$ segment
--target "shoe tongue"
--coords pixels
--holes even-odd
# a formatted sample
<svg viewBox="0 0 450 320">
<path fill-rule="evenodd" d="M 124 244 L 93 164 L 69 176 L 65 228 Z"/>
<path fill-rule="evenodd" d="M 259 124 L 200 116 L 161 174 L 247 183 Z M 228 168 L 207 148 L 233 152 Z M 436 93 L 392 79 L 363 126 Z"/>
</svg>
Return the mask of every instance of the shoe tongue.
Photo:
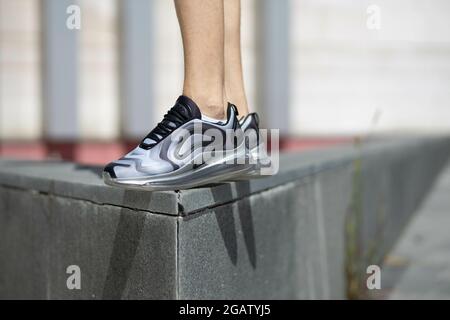
<svg viewBox="0 0 450 320">
<path fill-rule="evenodd" d="M 189 97 L 181 95 L 177 100 L 174 107 L 173 108 L 182 113 L 186 115 L 188 115 L 186 108 L 190 110 L 193 117 L 197 119 L 201 119 L 201 112 L 199 108 L 195 102 L 191 99 Z"/>
<path fill-rule="evenodd" d="M 193 100 L 188 97 L 181 95 L 177 100 L 175 104 L 172 109 L 186 116 L 186 118 L 201 119 L 201 111 Z M 141 143 L 140 147 L 152 147 L 160 141 L 164 136 L 158 132 L 157 132 L 157 128 L 153 129 Z M 165 125 L 171 127 L 175 129 L 176 125 L 171 121 L 165 118 L 161 121 Z M 156 136 L 157 140 L 149 138 L 153 132 Z"/>
<path fill-rule="evenodd" d="M 184 115 L 189 119 L 201 118 L 201 111 L 193 100 L 187 97 L 182 95 L 176 100 L 175 104 L 172 108 L 172 110 L 174 110 Z M 174 127 L 176 126 L 170 121 L 166 119 L 164 119 L 161 121 L 169 126 Z M 188 110 L 188 108 L 190 110 L 190 114 Z"/>
</svg>

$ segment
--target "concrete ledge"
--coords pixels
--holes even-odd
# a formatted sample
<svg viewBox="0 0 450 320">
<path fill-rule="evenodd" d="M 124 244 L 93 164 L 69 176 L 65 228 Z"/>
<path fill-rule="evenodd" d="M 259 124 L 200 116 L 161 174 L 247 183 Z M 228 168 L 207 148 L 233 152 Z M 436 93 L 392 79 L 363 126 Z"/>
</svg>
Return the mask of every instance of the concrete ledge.
<svg viewBox="0 0 450 320">
<path fill-rule="evenodd" d="M 100 169 L 61 162 L 32 162 L 0 160 L 0 298 L 193 298 L 336 298 L 355 297 L 361 294 L 365 269 L 368 264 L 378 263 L 395 242 L 402 229 L 425 195 L 450 154 L 450 139 L 446 137 L 417 137 L 374 140 L 359 146 L 348 145 L 300 153 L 285 154 L 281 157 L 280 172 L 274 177 L 234 183 L 227 183 L 176 192 L 136 192 L 105 186 L 100 179 Z M 66 286 L 66 268 L 70 265 L 80 265 L 82 276 L 82 290 L 68 290 Z"/>
</svg>

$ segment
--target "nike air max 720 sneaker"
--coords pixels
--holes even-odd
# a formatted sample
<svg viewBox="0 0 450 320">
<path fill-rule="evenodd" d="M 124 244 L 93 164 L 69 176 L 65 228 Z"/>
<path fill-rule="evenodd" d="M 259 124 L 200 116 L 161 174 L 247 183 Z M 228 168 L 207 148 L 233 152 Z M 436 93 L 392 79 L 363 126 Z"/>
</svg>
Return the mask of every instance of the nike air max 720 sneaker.
<svg viewBox="0 0 450 320">
<path fill-rule="evenodd" d="M 227 111 L 227 119 L 222 122 L 213 122 L 202 119 L 202 115 L 196 103 L 186 96 L 180 96 L 173 107 L 167 113 L 162 120 L 143 140 L 140 145 L 120 159 L 107 165 L 103 172 L 103 177 L 106 184 L 136 189 L 159 190 L 179 190 L 230 179 L 243 174 L 253 169 L 248 152 L 245 145 L 244 133 L 237 118 L 237 108 L 229 103 Z"/>
<path fill-rule="evenodd" d="M 266 143 L 260 133 L 259 124 L 259 117 L 257 113 L 250 113 L 240 119 L 241 128 L 244 132 L 245 136 L 246 149 L 248 150 L 250 161 L 252 165 L 252 169 L 242 174 L 239 178 L 245 178 L 243 179 L 261 177 L 274 174 L 273 169 L 271 167 L 271 160 L 267 153 Z"/>
</svg>

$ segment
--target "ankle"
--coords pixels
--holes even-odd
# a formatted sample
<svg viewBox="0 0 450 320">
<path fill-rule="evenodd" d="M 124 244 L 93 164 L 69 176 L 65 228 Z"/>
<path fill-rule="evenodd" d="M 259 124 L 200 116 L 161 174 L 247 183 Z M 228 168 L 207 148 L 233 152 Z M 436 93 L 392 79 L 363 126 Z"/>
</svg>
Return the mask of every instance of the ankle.
<svg viewBox="0 0 450 320">
<path fill-rule="evenodd" d="M 200 108 L 203 115 L 212 118 L 219 120 L 224 119 L 225 117 L 224 107 L 221 105 L 202 105 L 204 106 Z"/>
<path fill-rule="evenodd" d="M 245 116 L 249 114 L 249 112 L 248 105 L 246 104 L 239 104 L 241 105 L 236 105 L 240 117 L 243 116 Z"/>
<path fill-rule="evenodd" d="M 183 95 L 190 97 L 197 105 L 200 109 L 201 113 L 209 117 L 217 119 L 224 119 L 225 115 L 222 95 L 215 98 L 216 97 L 208 96 L 198 95 L 194 93 L 190 93 L 184 90 Z"/>
<path fill-rule="evenodd" d="M 224 89 L 224 95 L 227 97 L 228 101 L 236 106 L 238 110 L 239 116 L 244 116 L 248 114 L 249 112 L 248 104 L 245 92 L 243 88 L 238 86 L 233 86 L 225 84 Z"/>
<path fill-rule="evenodd" d="M 241 99 L 230 99 L 230 103 L 235 104 L 238 110 L 239 116 L 246 116 L 249 112 L 248 104 L 246 99 L 245 98 Z"/>
</svg>

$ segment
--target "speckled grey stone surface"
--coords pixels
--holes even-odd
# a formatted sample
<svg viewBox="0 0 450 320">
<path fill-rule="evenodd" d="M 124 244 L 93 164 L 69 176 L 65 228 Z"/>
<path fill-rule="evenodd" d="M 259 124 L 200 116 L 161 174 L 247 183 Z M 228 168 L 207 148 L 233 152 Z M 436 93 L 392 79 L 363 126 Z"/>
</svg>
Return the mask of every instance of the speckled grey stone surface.
<svg viewBox="0 0 450 320">
<path fill-rule="evenodd" d="M 348 205 L 351 180 L 348 166 L 332 171 L 328 171 L 261 192 L 253 196 L 183 219 L 179 231 L 179 298 L 208 299 L 310 299 L 341 298 L 345 296 L 344 262 L 344 234 L 342 230 Z M 323 196 L 332 195 L 318 206 L 316 201 L 321 201 Z"/>
<path fill-rule="evenodd" d="M 0 298 L 83 299 L 121 298 L 126 299 L 164 298 L 197 299 L 216 298 L 273 299 L 286 298 L 344 298 L 355 293 L 360 289 L 366 265 L 380 260 L 396 241 L 403 227 L 427 193 L 450 153 L 450 139 L 443 137 L 416 138 L 379 139 L 357 146 L 349 145 L 282 155 L 279 173 L 273 177 L 221 184 L 176 192 L 136 192 L 105 186 L 100 179 L 100 169 L 61 162 L 37 162 L 0 160 Z M 66 286 L 66 267 L 73 264 L 79 265 L 82 273 L 82 290 L 68 290 Z"/>
<path fill-rule="evenodd" d="M 52 196 L 32 191 L 0 187 L 0 299 L 134 299 L 168 299 L 176 297 L 176 221 L 170 217 L 108 205 L 99 205 L 84 201 Z M 81 290 L 68 290 L 66 283 L 67 277 L 66 268 L 71 265 L 78 265 L 81 270 Z"/>
<path fill-rule="evenodd" d="M 107 204 L 124 206 L 150 212 L 174 215 L 187 215 L 205 208 L 221 204 L 295 180 L 313 173 L 341 166 L 352 161 L 359 156 L 381 154 L 396 151 L 400 148 L 405 151 L 427 145 L 432 142 L 436 145 L 448 145 L 448 139 L 444 137 L 437 137 L 417 138 L 375 139 L 358 148 L 350 144 L 308 151 L 300 153 L 285 153 L 280 155 L 280 170 L 276 175 L 261 179 L 254 179 L 247 182 L 234 182 L 173 192 L 173 191 L 156 192 L 134 191 L 131 197 L 124 197 L 125 190 L 104 185 L 101 179 L 101 168 L 56 161 L 48 162 L 4 160 L 0 160 L 0 185 L 26 189 L 31 189 L 64 197 L 87 200 L 99 204 Z M 247 184 L 241 188 L 240 184 Z"/>
</svg>

